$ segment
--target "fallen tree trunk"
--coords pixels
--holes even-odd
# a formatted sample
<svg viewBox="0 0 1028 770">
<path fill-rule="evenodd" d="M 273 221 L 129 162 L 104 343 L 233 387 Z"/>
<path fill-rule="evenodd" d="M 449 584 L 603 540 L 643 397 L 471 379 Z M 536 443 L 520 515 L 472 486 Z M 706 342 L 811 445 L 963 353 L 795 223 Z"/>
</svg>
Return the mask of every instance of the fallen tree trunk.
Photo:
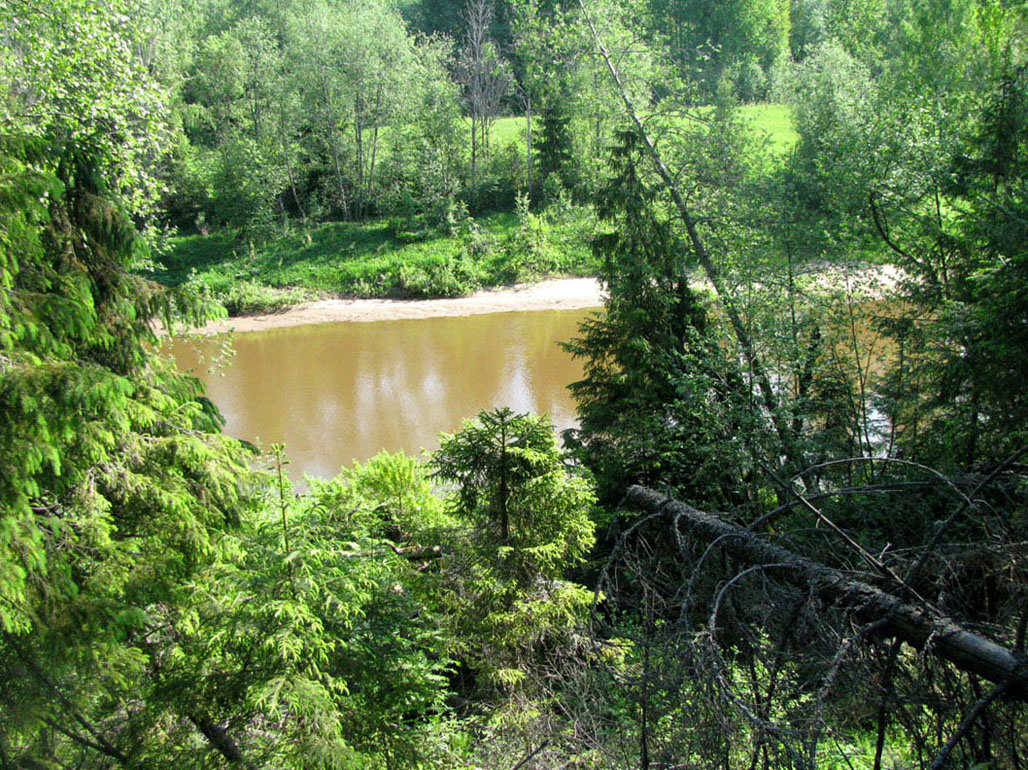
<svg viewBox="0 0 1028 770">
<path fill-rule="evenodd" d="M 954 664 L 960 669 L 996 683 L 1009 684 L 1008 696 L 1024 701 L 1028 699 L 1028 658 L 965 628 L 949 617 L 906 601 L 766 540 L 754 533 L 641 486 L 631 486 L 625 499 L 633 506 L 652 513 L 662 513 L 700 540 L 710 542 L 720 539 L 726 552 L 751 565 L 782 564 L 793 568 L 790 579 L 794 582 L 809 585 L 822 600 L 847 609 L 851 616 L 863 623 L 883 621 L 882 633 L 895 637 L 919 649 L 928 649 L 935 655 Z"/>
</svg>

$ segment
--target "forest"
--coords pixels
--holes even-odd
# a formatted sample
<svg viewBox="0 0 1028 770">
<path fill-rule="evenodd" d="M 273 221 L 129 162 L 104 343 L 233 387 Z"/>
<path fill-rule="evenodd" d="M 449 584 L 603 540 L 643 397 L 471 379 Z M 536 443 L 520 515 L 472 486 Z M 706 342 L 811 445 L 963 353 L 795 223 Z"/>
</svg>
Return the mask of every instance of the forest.
<svg viewBox="0 0 1028 770">
<path fill-rule="evenodd" d="M 0 768 L 431 768 L 1012 769 L 1028 767 L 1028 34 L 1028 5 L 1011 0 L 1 0 L 0 5 Z M 580 424 L 557 437 L 548 417 L 499 408 L 472 415 L 427 458 L 384 452 L 328 478 L 290 482 L 288 446 L 258 447 L 225 435 L 219 406 L 159 351 L 162 338 L 213 318 L 281 307 L 314 296 L 433 298 L 552 275 L 597 276 L 606 302 L 564 346 L 585 368 L 573 391 Z"/>
</svg>

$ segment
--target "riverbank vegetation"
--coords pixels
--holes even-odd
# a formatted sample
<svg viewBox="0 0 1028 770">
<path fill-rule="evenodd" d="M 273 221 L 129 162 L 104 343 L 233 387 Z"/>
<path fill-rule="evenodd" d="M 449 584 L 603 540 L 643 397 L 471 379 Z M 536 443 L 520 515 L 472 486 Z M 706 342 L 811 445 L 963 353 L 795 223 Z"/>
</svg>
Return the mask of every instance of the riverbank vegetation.
<svg viewBox="0 0 1028 770">
<path fill-rule="evenodd" d="M 559 276 L 595 276 L 599 268 L 590 244 L 597 224 L 590 207 L 574 202 L 569 191 L 553 182 L 546 190 L 533 189 L 516 166 L 489 184 L 507 189 L 504 197 L 514 201 L 473 217 L 469 209 L 470 198 L 453 195 L 433 214 L 407 209 L 361 219 L 317 224 L 283 215 L 281 227 L 259 232 L 243 227 L 225 227 L 215 232 L 201 224 L 202 233 L 172 237 L 153 279 L 177 286 L 188 280 L 223 304 L 231 316 L 275 311 L 317 296 L 420 298 L 459 296 L 480 289 Z M 778 104 L 740 105 L 740 120 L 752 142 L 766 142 L 769 148 L 769 172 L 796 141 L 788 107 Z M 525 119 L 500 116 L 491 127 L 495 154 L 517 157 L 525 153 Z"/>
<path fill-rule="evenodd" d="M 185 282 L 221 301 L 232 316 L 272 311 L 317 296 L 412 299 L 461 296 L 481 288 L 520 283 L 551 276 L 594 276 L 598 267 L 589 243 L 595 219 L 587 208 L 569 205 L 552 207 L 537 215 L 522 197 L 513 211 L 472 218 L 465 207 L 457 203 L 440 226 L 412 231 L 403 229 L 407 222 L 391 220 L 328 223 L 307 231 L 272 238 L 258 245 L 240 242 L 236 231 L 203 236 L 183 236 L 175 239 L 173 250 L 162 261 L 162 269 L 153 274 L 166 284 L 180 285 Z"/>
<path fill-rule="evenodd" d="M 180 3 L 176 0 L 7 0 L 0 16 L 0 767 L 747 768 L 1024 767 L 1026 760 L 1025 698 L 1028 281 L 1028 90 L 1024 8 L 991 0 L 587 2 Z M 155 321 L 196 323 L 221 311 L 211 293 L 260 307 L 268 287 L 412 296 L 461 291 L 489 281 L 578 268 L 598 271 L 610 298 L 567 347 L 586 364 L 575 394 L 582 424 L 557 443 L 547 419 L 496 408 L 467 421 L 427 462 L 385 453 L 295 494 L 287 479 L 288 448 L 257 449 L 221 434 L 218 406 L 156 354 Z M 789 106 L 751 108 L 781 121 L 770 142 L 758 141 L 738 105 L 766 100 Z M 524 146 L 500 143 L 500 114 L 526 116 Z M 866 260 L 887 264 L 901 280 L 867 288 Z M 841 267 L 831 284 L 810 267 L 825 260 Z M 183 232 L 177 253 L 165 251 L 169 225 Z"/>
</svg>

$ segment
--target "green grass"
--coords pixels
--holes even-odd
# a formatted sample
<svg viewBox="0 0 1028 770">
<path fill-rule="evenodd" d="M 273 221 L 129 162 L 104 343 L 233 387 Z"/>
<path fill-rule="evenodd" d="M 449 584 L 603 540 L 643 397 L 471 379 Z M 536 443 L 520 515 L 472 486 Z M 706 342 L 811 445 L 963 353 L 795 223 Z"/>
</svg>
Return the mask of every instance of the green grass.
<svg viewBox="0 0 1028 770">
<path fill-rule="evenodd" d="M 523 151 L 527 145 L 526 132 L 526 119 L 522 116 L 514 116 L 512 117 L 502 117 L 495 120 L 490 127 L 489 137 L 490 147 L 497 149 L 513 144 Z M 540 126 L 537 118 L 534 122 L 534 130 L 538 131 Z M 467 128 L 470 132 L 470 121 Z"/>
<path fill-rule="evenodd" d="M 767 139 L 769 148 L 774 156 L 784 156 L 793 149 L 799 140 L 799 136 L 795 129 L 790 108 L 781 104 L 747 104 L 740 108 L 741 117 L 749 126 L 756 136 Z"/>
<path fill-rule="evenodd" d="M 799 136 L 795 128 L 790 108 L 786 105 L 773 103 L 755 103 L 738 106 L 737 116 L 743 126 L 748 129 L 748 138 L 757 145 L 764 143 L 770 160 L 775 162 L 785 157 L 797 144 Z M 712 116 L 714 107 L 688 108 L 687 113 L 705 120 Z M 696 126 L 688 118 L 682 117 L 681 123 Z"/>
<path fill-rule="evenodd" d="M 772 154 L 776 156 L 782 156 L 788 153 L 796 144 L 799 138 L 794 126 L 790 108 L 786 105 L 773 103 L 743 104 L 739 108 L 740 117 L 753 131 L 754 137 L 767 140 Z M 492 123 L 490 130 L 490 148 L 500 149 L 513 144 L 523 152 L 526 145 L 526 124 L 523 116 L 500 117 Z M 534 125 L 537 141 L 541 125 L 537 118 Z M 470 132 L 470 121 L 466 121 L 466 128 Z"/>
<path fill-rule="evenodd" d="M 232 314 L 267 312 L 316 296 L 420 298 L 463 295 L 481 287 L 500 285 L 552 275 L 588 275 L 596 271 L 589 243 L 591 219 L 583 209 L 573 209 L 573 215 L 557 222 L 544 215 L 495 214 L 459 224 L 454 233 L 430 229 L 414 233 L 404 230 L 401 221 L 380 220 L 362 223 L 332 223 L 279 237 L 257 248 L 233 231 L 206 236 L 185 236 L 172 239 L 172 250 L 160 261 L 165 268 L 152 276 L 172 286 L 188 282 L 205 288 L 224 303 Z"/>
<path fill-rule="evenodd" d="M 427 229 L 415 222 L 382 220 L 360 223 L 330 223 L 306 230 L 293 231 L 256 247 L 237 231 L 173 238 L 171 251 L 160 261 L 165 269 L 153 274 L 156 279 L 174 286 L 188 282 L 207 289 L 234 314 L 270 312 L 316 296 L 419 298 L 462 295 L 477 289 L 552 275 L 595 275 L 596 265 L 589 244 L 594 221 L 583 209 L 571 207 L 541 215 L 494 214 L 447 229 Z M 788 108 L 774 103 L 742 106 L 742 118 L 751 126 L 755 138 L 766 139 L 774 157 L 783 157 L 798 141 Z M 525 145 L 525 122 L 522 116 L 495 119 L 490 131 L 490 146 L 495 153 L 512 144 L 523 153 Z"/>
</svg>

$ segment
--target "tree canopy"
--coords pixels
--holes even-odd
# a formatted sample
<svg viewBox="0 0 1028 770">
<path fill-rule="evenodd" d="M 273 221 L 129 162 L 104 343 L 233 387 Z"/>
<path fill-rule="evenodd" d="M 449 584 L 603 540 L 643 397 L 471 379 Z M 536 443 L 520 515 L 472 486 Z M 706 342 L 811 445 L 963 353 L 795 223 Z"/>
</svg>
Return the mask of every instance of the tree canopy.
<svg viewBox="0 0 1028 770">
<path fill-rule="evenodd" d="M 237 2 L 233 0 L 7 0 L 0 16 L 0 767 L 559 767 L 608 768 L 1023 767 L 1026 754 L 1024 695 L 1028 301 L 1026 264 L 1028 85 L 1024 8 L 996 0 L 694 0 Z M 565 346 L 583 362 L 578 425 L 560 446 L 548 418 L 497 407 L 463 423 L 426 461 L 385 453 L 293 488 L 284 446 L 260 450 L 221 433 L 222 417 L 200 384 L 159 354 L 162 336 L 222 312 L 194 275 L 159 283 L 175 227 L 206 245 L 230 287 L 269 268 L 258 252 L 300 274 L 296 249 L 310 248 L 336 277 L 359 255 L 323 246 L 321 227 L 344 222 L 429 251 L 436 235 L 448 251 L 398 269 L 406 292 L 465 291 L 486 267 L 509 281 L 569 263 L 555 231 L 566 224 L 592 245 L 607 301 Z M 361 286 L 387 282 L 372 238 L 348 247 L 370 261 Z M 505 240 L 485 231 L 484 215 L 508 222 Z"/>
</svg>

